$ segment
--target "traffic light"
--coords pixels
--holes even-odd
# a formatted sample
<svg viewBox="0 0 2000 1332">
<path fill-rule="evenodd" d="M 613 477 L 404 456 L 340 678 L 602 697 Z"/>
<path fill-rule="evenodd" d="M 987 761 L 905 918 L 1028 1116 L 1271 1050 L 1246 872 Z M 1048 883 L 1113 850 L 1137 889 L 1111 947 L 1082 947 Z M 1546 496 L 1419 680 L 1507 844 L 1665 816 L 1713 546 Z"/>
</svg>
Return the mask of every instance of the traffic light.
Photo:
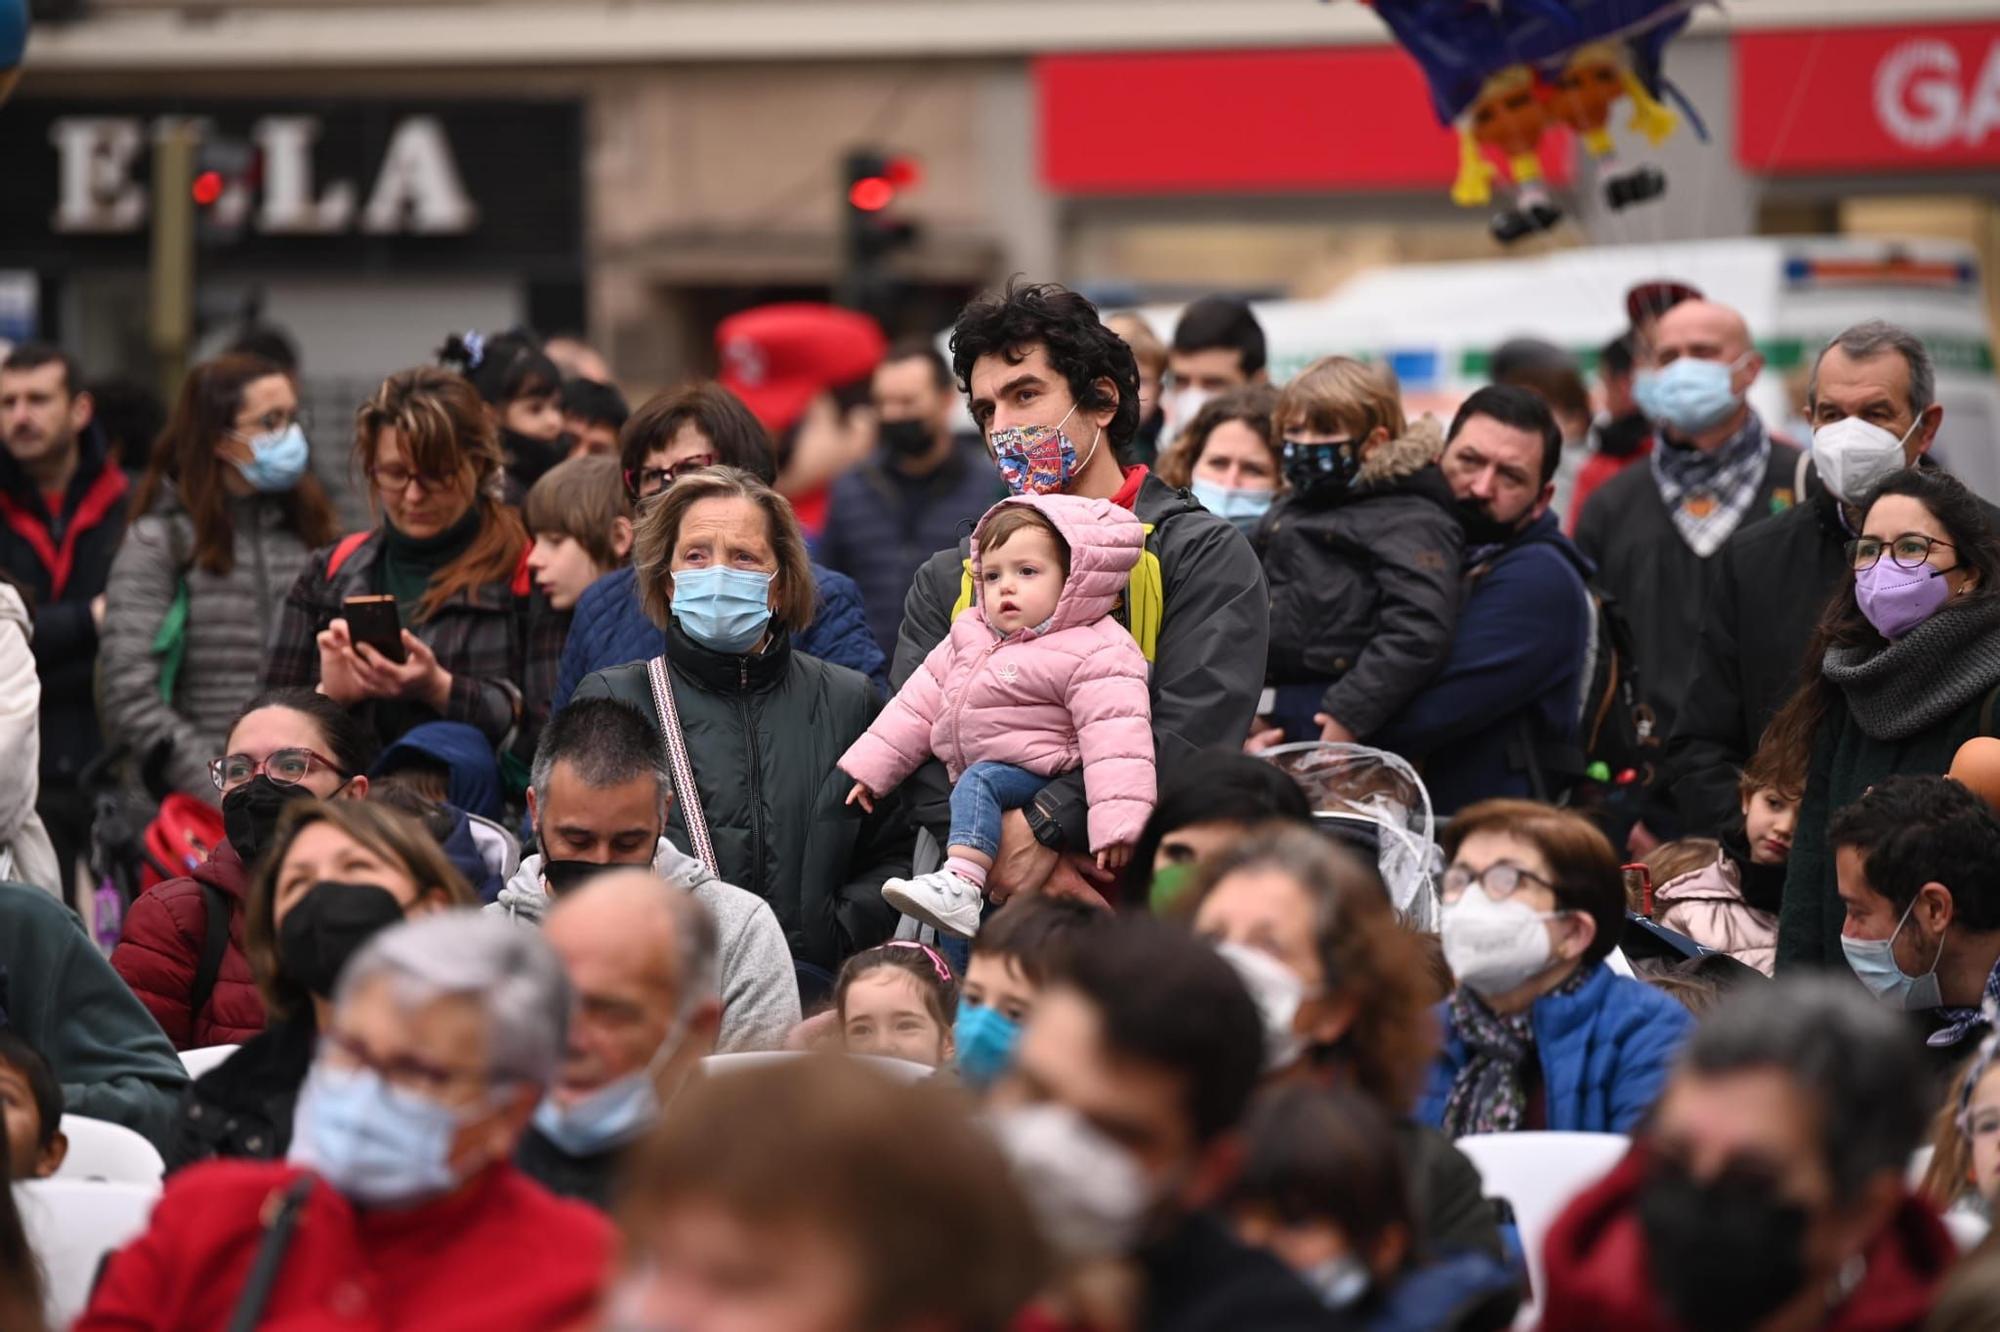
<svg viewBox="0 0 2000 1332">
<path fill-rule="evenodd" d="M 246 140 L 222 137 L 206 126 L 194 158 L 189 194 L 195 209 L 197 242 L 210 247 L 229 245 L 240 239 L 247 225 L 257 185 L 256 178 L 260 165 L 256 148 Z"/>
<path fill-rule="evenodd" d="M 921 184 L 921 168 L 915 159 L 870 148 L 853 150 L 845 157 L 843 181 L 843 261 L 840 288 L 841 303 L 887 322 L 899 297 L 899 285 L 887 267 L 892 256 L 914 244 L 919 234 L 916 224 L 895 215 L 894 206 L 903 194 Z"/>
</svg>

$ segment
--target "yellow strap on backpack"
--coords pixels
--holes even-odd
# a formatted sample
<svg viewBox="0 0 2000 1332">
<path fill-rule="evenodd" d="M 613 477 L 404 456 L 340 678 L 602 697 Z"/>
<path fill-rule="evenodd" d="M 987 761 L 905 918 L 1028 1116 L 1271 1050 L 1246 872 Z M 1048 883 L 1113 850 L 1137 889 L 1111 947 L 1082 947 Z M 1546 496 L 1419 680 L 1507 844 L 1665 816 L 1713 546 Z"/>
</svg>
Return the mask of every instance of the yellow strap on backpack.
<svg viewBox="0 0 2000 1332">
<path fill-rule="evenodd" d="M 1155 660 L 1160 628 L 1164 614 L 1164 578 L 1159 558 L 1149 544 L 1142 551 L 1140 559 L 1128 581 L 1124 599 L 1123 620 L 1149 663 Z M 953 620 L 972 606 L 974 599 L 972 560 L 968 558 L 962 562 L 961 593 L 950 612 Z M 1154 530 L 1153 524 L 1144 524 L 1144 531 L 1149 539 Z"/>
</svg>

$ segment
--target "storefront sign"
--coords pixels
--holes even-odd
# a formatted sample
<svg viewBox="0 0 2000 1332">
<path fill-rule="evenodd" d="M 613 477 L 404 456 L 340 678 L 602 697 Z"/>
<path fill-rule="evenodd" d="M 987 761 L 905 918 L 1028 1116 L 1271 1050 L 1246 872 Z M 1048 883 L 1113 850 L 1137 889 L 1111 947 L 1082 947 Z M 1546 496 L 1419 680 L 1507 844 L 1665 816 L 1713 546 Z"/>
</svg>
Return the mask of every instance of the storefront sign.
<svg viewBox="0 0 2000 1332">
<path fill-rule="evenodd" d="M 1755 173 L 1795 173 L 1873 169 L 1917 171 L 2000 165 L 2000 24 L 1984 24 L 1748 33 L 1735 38 L 1738 155 L 1742 166 Z"/>
<path fill-rule="evenodd" d="M 1459 161 L 1456 135 L 1438 123 L 1417 63 L 1393 45 L 1310 50 L 1051 56 L 1035 61 L 1042 175 L 1048 187 L 1060 193 L 1104 195 L 1448 189 Z M 1541 140 L 1541 157 L 1547 178 L 1560 186 L 1572 178 L 1571 136 L 1559 127 Z"/>
</svg>

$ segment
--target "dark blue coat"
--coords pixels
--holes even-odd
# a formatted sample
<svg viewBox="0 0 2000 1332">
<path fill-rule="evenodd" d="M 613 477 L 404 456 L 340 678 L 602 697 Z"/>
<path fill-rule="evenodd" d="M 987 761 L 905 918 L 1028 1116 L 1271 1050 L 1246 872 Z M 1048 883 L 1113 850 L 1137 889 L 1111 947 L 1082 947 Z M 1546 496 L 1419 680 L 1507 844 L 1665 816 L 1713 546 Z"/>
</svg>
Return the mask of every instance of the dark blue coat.
<svg viewBox="0 0 2000 1332">
<path fill-rule="evenodd" d="M 1661 1094 L 1674 1056 L 1693 1027 L 1692 1014 L 1679 1002 L 1645 982 L 1616 974 L 1604 962 L 1597 962 L 1588 981 L 1575 993 L 1543 996 L 1530 1009 L 1536 1052 L 1540 1062 L 1549 1131 L 1628 1133 Z M 1418 1121 L 1441 1128 L 1449 1092 L 1466 1059 L 1466 1046 L 1454 1027 L 1449 1000 L 1438 1009 L 1444 1040 L 1416 1114 Z"/>
<path fill-rule="evenodd" d="M 503 816 L 500 769 L 491 746 L 477 728 L 462 722 L 437 721 L 418 724 L 382 751 L 372 768 L 371 777 L 394 771 L 409 757 L 428 758 L 447 767 L 447 800 L 458 809 L 495 821 Z"/>
<path fill-rule="evenodd" d="M 637 592 L 635 571 L 628 566 L 600 576 L 578 599 L 562 656 L 550 713 L 563 707 L 579 682 L 592 672 L 658 656 L 665 651 L 665 634 L 643 613 Z M 807 629 L 792 640 L 796 649 L 824 661 L 853 669 L 869 677 L 886 696 L 888 659 L 869 631 L 859 590 L 850 578 L 814 563 L 812 569 L 818 592 L 817 613 Z"/>
<path fill-rule="evenodd" d="M 1560 532 L 1554 513 L 1546 513 L 1495 555 L 1491 546 L 1467 550 L 1467 580 L 1446 664 L 1430 684 L 1369 740 L 1419 763 L 1436 811 L 1442 817 L 1483 798 L 1531 795 L 1529 774 L 1516 758 L 1526 718 L 1539 744 L 1574 744 L 1578 734 L 1584 663 L 1596 616 L 1585 585 L 1594 567 Z"/>
<path fill-rule="evenodd" d="M 885 651 L 894 651 L 906 599 L 916 572 L 935 551 L 956 546 L 972 529 L 978 518 L 1007 492 L 979 442 L 962 438 L 937 471 L 921 479 L 899 477 L 879 458 L 840 476 L 832 485 L 828 516 L 818 553 L 825 563 L 853 578 L 860 590 L 870 629 Z"/>
</svg>

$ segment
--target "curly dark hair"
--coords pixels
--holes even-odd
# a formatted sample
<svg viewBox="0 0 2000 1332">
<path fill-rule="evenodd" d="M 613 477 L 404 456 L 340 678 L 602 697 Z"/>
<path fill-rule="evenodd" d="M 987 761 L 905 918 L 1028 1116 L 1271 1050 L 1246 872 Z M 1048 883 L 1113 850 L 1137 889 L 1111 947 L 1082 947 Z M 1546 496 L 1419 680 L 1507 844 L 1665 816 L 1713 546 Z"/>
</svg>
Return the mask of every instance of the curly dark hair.
<svg viewBox="0 0 2000 1332">
<path fill-rule="evenodd" d="M 1967 929 L 1984 932 L 2000 926 L 2000 894 L 1991 887 L 2000 876 L 2000 819 L 1980 796 L 1946 775 L 1904 774 L 1886 778 L 1832 816 L 1827 839 L 1832 849 L 1851 848 L 1862 853 L 1868 885 L 1900 915 L 1927 883 L 1940 883 L 1951 891 L 1955 916 Z"/>
<path fill-rule="evenodd" d="M 1056 283 L 1024 283 L 1016 276 L 999 296 L 973 302 L 960 313 L 949 342 L 953 370 L 960 392 L 971 395 L 970 375 L 979 358 L 998 354 L 1010 364 L 1020 364 L 1037 344 L 1045 348 L 1050 365 L 1065 378 L 1077 407 L 1086 412 L 1102 411 L 1114 402 L 1099 385 L 1108 378 L 1116 389 L 1116 411 L 1104 435 L 1122 463 L 1140 424 L 1137 362 L 1129 345 L 1102 322 L 1097 307 L 1086 298 Z"/>
</svg>

